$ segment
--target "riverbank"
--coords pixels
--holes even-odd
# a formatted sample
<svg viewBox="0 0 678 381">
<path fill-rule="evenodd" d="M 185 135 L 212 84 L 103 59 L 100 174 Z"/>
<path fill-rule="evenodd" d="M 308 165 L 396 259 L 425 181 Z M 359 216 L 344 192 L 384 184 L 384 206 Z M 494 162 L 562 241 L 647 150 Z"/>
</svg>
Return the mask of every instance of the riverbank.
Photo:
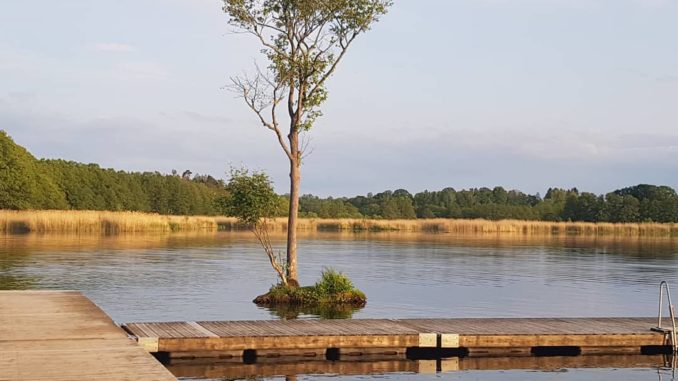
<svg viewBox="0 0 678 381">
<path fill-rule="evenodd" d="M 601 223 L 506 220 L 492 221 L 480 219 L 426 219 L 404 220 L 348 219 L 322 219 L 302 218 L 299 222 L 299 230 L 304 231 L 332 232 L 348 231 L 432 233 L 479 234 L 552 235 L 613 236 L 640 237 L 655 237 L 678 236 L 678 223 Z M 62 211 L 58 210 L 26 211 L 0 210 L 0 233 L 55 233 L 110 234 L 160 232 L 231 231 L 245 229 L 235 218 L 219 216 L 171 216 L 148 213 L 131 212 L 83 211 Z M 276 232 L 284 232 L 287 227 L 287 219 L 279 218 L 271 222 L 270 226 Z"/>
</svg>

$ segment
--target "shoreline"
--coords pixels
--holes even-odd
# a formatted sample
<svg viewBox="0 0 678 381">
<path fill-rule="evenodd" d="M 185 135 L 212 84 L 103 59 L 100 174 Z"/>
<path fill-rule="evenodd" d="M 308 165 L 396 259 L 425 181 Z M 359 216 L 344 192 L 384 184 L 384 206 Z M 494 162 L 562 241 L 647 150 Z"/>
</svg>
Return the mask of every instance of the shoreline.
<svg viewBox="0 0 678 381">
<path fill-rule="evenodd" d="M 678 223 L 611 223 L 532 221 L 524 220 L 442 219 L 385 220 L 375 219 L 334 219 L 300 218 L 298 231 L 324 232 L 396 232 L 421 233 L 490 234 L 572 236 L 672 237 L 678 236 Z M 130 233 L 238 231 L 247 229 L 234 218 L 222 216 L 174 216 L 137 212 L 86 211 L 60 210 L 28 210 L 22 211 L 0 210 L 0 233 L 8 234 L 39 233 L 115 234 Z M 270 221 L 271 233 L 284 232 L 287 228 L 287 218 L 277 218 Z"/>
</svg>

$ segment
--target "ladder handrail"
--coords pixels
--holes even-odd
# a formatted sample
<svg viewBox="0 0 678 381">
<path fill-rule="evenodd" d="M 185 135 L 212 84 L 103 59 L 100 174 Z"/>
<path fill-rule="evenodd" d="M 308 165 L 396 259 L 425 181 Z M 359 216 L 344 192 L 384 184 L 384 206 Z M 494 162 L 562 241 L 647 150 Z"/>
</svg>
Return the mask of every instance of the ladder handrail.
<svg viewBox="0 0 678 381">
<path fill-rule="evenodd" d="M 678 353 L 678 343 L 676 339 L 677 338 L 675 316 L 675 307 L 672 302 L 669 284 L 665 281 L 660 282 L 660 297 L 659 302 L 658 323 L 657 328 L 662 331 L 662 317 L 664 294 L 664 289 L 666 289 L 667 298 L 669 305 L 669 315 L 671 320 L 672 326 L 671 337 L 673 349 L 674 353 Z"/>
</svg>

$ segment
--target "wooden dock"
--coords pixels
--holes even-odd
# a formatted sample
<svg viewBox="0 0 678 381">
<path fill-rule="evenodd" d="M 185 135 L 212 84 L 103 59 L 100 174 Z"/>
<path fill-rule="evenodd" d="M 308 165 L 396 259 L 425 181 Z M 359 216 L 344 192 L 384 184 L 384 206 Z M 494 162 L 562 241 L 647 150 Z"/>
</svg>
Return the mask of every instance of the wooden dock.
<svg viewBox="0 0 678 381">
<path fill-rule="evenodd" d="M 175 377 L 155 359 L 131 340 L 103 311 L 81 294 L 76 292 L 26 291 L 0 291 L 0 381 L 47 380 L 53 381 L 66 380 L 91 380 L 98 379 L 113 380 L 176 381 Z"/>
<path fill-rule="evenodd" d="M 416 358 L 459 357 L 571 355 L 590 354 L 620 354 L 629 355 L 664 352 L 669 349 L 668 335 L 651 331 L 656 324 L 656 318 L 564 318 L 538 319 L 453 319 L 345 320 L 246 321 L 149 323 L 130 323 L 123 327 L 148 351 L 163 356 L 166 360 L 212 358 L 242 362 L 305 358 L 314 359 Z"/>
<path fill-rule="evenodd" d="M 617 368 L 627 365 L 660 366 L 665 357 L 660 354 L 670 352 L 669 335 L 652 331 L 657 319 L 646 318 L 465 319 L 398 319 L 187 322 L 165 323 L 129 323 L 120 328 L 98 307 L 78 292 L 35 291 L 0 291 L 0 381 L 49 380 L 89 380 L 93 379 L 124 380 L 175 381 L 175 377 L 147 352 L 163 360 L 177 376 L 242 377 L 320 373 L 361 374 L 392 372 L 411 372 L 432 373 L 438 371 L 485 369 L 548 369 L 560 367 L 593 367 L 610 364 Z"/>
</svg>

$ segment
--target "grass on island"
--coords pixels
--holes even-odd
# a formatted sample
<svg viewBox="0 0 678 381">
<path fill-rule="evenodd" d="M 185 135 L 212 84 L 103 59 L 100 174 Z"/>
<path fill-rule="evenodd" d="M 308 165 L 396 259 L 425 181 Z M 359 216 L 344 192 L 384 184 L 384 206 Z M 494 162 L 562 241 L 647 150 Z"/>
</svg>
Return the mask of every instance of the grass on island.
<svg viewBox="0 0 678 381">
<path fill-rule="evenodd" d="M 633 237 L 655 237 L 678 236 L 678 223 L 607 223 L 504 220 L 493 221 L 481 219 L 423 219 L 401 220 L 363 219 L 333 219 L 301 218 L 298 224 L 298 230 L 305 231 L 330 232 L 335 231 L 374 232 L 395 231 L 393 232 L 476 234 L 502 233 L 524 235 L 577 235 L 598 236 L 607 235 Z M 0 233 L 87 233 L 110 234 L 152 232 L 242 230 L 246 228 L 234 218 L 219 216 L 171 216 L 138 212 L 85 211 L 64 210 L 30 210 L 22 211 L 0 210 Z M 273 232 L 284 232 L 287 228 L 287 218 L 277 218 L 271 222 L 270 227 Z"/>
<path fill-rule="evenodd" d="M 280 284 L 275 285 L 265 294 L 259 296 L 252 301 L 257 305 L 266 307 L 283 306 L 309 306 L 315 308 L 319 308 L 323 306 L 342 306 L 363 307 L 367 300 L 365 294 L 361 291 L 355 288 L 351 280 L 344 274 L 335 270 L 327 268 L 322 271 L 321 277 L 313 286 L 301 287 L 293 287 Z"/>
</svg>

